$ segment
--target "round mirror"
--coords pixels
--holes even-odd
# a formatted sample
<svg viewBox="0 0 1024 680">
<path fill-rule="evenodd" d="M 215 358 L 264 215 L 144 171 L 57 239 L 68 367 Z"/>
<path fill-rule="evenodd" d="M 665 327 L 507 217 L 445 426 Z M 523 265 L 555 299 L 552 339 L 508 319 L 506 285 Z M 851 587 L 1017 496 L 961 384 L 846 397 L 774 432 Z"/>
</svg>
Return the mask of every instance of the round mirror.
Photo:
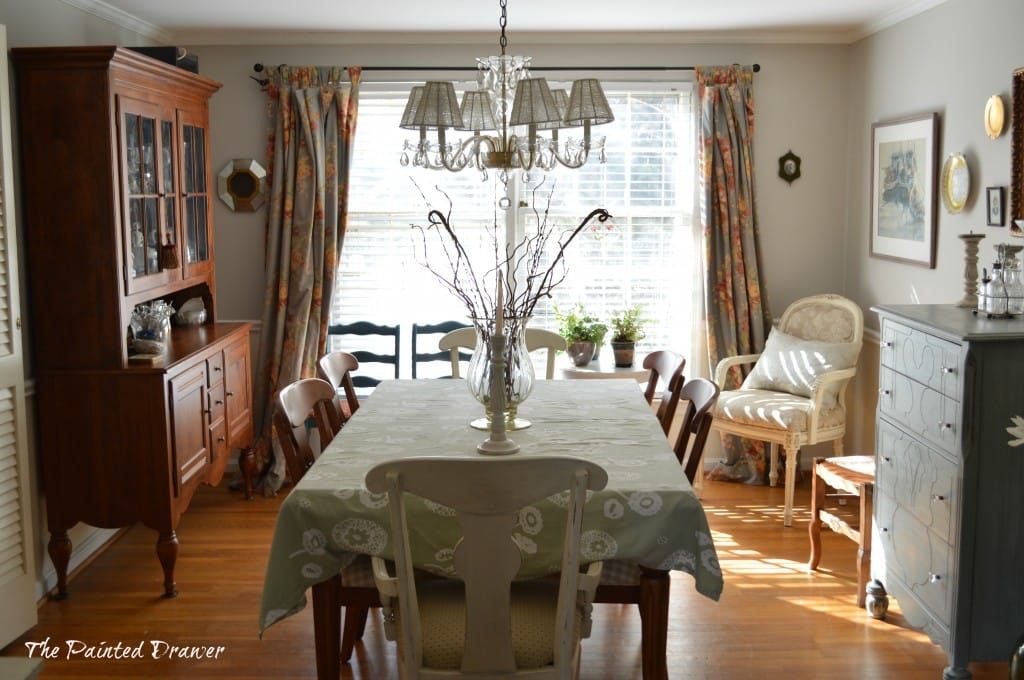
<svg viewBox="0 0 1024 680">
<path fill-rule="evenodd" d="M 222 201 L 231 209 L 235 211 L 246 212 L 254 211 L 265 202 L 266 176 L 266 171 L 259 163 L 252 159 L 234 159 L 223 167 L 218 176 L 218 194 Z"/>
</svg>

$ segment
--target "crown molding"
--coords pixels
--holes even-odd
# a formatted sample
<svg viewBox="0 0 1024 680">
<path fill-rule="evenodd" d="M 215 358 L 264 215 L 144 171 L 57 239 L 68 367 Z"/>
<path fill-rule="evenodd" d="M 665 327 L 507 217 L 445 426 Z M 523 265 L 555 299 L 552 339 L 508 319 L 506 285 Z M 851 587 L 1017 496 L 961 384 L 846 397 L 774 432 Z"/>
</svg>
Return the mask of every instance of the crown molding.
<svg viewBox="0 0 1024 680">
<path fill-rule="evenodd" d="M 139 34 L 161 44 L 173 44 L 173 33 L 99 0 L 60 0 L 68 5 L 125 29 Z"/>
<path fill-rule="evenodd" d="M 860 30 L 851 33 L 851 43 L 870 36 L 945 3 L 948 0 L 917 0 L 917 1 L 890 11 L 882 15 L 873 21 L 865 23 Z"/>
<path fill-rule="evenodd" d="M 609 32 L 559 32 L 517 31 L 510 42 L 510 51 L 515 52 L 515 45 L 580 45 L 591 44 L 614 45 L 654 44 L 677 45 L 744 44 L 844 44 L 852 42 L 850 30 L 796 30 Z M 184 30 L 175 32 L 173 44 L 186 45 L 192 48 L 204 45 L 218 46 L 229 45 L 423 45 L 488 45 L 496 43 L 494 32 L 447 32 L 295 31 L 281 30 L 267 31 L 249 28 L 243 30 L 204 29 Z"/>
</svg>

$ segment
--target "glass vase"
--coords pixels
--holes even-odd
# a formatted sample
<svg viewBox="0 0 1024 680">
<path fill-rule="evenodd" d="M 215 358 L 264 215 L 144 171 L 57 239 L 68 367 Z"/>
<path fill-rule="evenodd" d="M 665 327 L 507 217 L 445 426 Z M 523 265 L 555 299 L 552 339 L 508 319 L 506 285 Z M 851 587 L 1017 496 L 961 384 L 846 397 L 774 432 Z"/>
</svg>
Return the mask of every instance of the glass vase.
<svg viewBox="0 0 1024 680">
<path fill-rule="evenodd" d="M 504 374 L 505 404 L 504 415 L 506 430 L 523 429 L 530 426 L 530 421 L 517 417 L 519 404 L 526 400 L 532 392 L 535 380 L 534 367 L 526 346 L 525 337 L 526 319 L 515 317 L 506 317 L 504 321 L 506 341 Z M 491 338 L 494 331 L 494 319 L 472 319 L 476 333 L 476 344 L 466 373 L 467 386 L 474 398 L 484 406 L 485 417 L 474 420 L 471 425 L 477 429 L 488 430 L 493 416 L 491 404 L 490 387 L 492 371 L 491 354 Z"/>
</svg>

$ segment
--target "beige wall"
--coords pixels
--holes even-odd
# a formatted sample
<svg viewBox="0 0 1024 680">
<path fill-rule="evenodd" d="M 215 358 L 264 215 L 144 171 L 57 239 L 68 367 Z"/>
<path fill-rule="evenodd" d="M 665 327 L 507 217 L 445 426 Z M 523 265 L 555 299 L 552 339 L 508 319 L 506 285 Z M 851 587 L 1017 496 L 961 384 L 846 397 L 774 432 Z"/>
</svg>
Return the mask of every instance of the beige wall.
<svg viewBox="0 0 1024 680">
<path fill-rule="evenodd" d="M 1010 239 L 1007 228 L 986 227 L 985 186 L 1010 185 L 1010 132 L 994 140 L 987 138 L 983 124 L 984 105 L 992 94 L 1002 94 L 1008 112 L 1012 70 L 1024 65 L 1019 32 L 1024 23 L 1024 3 L 1019 0 L 951 0 L 916 17 L 852 45 L 849 54 L 849 119 L 846 156 L 848 160 L 845 261 L 847 294 L 867 309 L 873 304 L 954 303 L 963 296 L 964 247 L 957 235 L 974 231 L 986 235 L 981 244 L 981 265 L 990 266 L 994 256 L 993 245 Z M 966 208 L 954 216 L 938 205 L 937 267 L 931 270 L 868 257 L 870 132 L 872 123 L 927 112 L 939 113 L 939 161 L 952 151 L 965 154 L 971 174 L 971 192 Z M 866 324 L 878 328 L 877 315 L 866 313 Z"/>
<path fill-rule="evenodd" d="M 634 44 L 570 45 L 556 49 L 547 45 L 521 45 L 510 41 L 510 51 L 531 55 L 536 65 L 673 65 L 759 63 L 763 69 L 755 78 L 756 125 L 755 136 L 755 167 L 765 268 L 773 308 L 779 312 L 791 301 L 814 292 L 843 292 L 843 222 L 835 207 L 844 203 L 846 173 L 844 136 L 836 131 L 845 127 L 847 46 L 717 45 L 640 45 Z M 225 84 L 211 102 L 212 131 L 212 163 L 215 171 L 234 158 L 265 156 L 264 95 L 250 78 L 253 63 L 400 65 L 473 65 L 475 57 L 493 53 L 495 45 L 352 45 L 332 46 L 190 46 L 199 55 L 201 72 Z M 218 312 L 225 319 L 259 319 L 263 292 L 263 223 L 265 212 L 234 214 L 218 201 L 214 205 L 216 232 Z M 802 157 L 802 177 L 791 185 L 777 177 L 778 157 L 790 150 Z M 813 256 L 801 259 L 801 267 L 793 267 L 793 243 Z M 396 156 L 402 136 L 396 128 L 395 146 L 379 152 Z M 364 82 L 395 76 L 389 73 L 366 72 Z M 668 78 L 672 75 L 652 73 L 655 78 Z M 356 152 L 360 152 L 357 131 Z"/>
</svg>

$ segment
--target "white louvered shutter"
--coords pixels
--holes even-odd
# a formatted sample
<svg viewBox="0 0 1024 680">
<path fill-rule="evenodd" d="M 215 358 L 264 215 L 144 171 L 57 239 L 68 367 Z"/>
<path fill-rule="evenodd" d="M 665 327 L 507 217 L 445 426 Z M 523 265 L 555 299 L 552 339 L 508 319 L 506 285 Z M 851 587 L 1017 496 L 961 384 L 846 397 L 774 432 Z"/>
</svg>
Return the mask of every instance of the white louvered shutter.
<svg viewBox="0 0 1024 680">
<path fill-rule="evenodd" d="M 0 647 L 4 646 L 33 626 L 37 620 L 34 592 L 35 573 L 32 555 L 33 534 L 30 510 L 31 489 L 25 440 L 26 429 L 23 356 L 20 334 L 20 310 L 17 259 L 10 122 L 10 106 L 5 26 L 0 25 L 0 116 L 3 132 L 0 138 L 0 211 L 0 613 Z"/>
</svg>

